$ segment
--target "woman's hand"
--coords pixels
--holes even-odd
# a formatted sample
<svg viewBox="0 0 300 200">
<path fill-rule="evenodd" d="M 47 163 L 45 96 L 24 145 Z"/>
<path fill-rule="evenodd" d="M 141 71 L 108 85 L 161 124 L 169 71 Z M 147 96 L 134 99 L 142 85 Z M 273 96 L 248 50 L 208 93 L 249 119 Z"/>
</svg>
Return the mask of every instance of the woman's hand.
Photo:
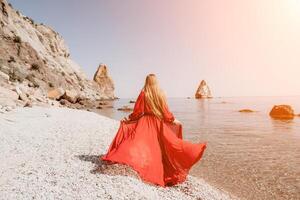
<svg viewBox="0 0 300 200">
<path fill-rule="evenodd" d="M 174 124 L 181 125 L 181 122 L 179 120 L 175 119 L 173 122 Z"/>
<path fill-rule="evenodd" d="M 125 117 L 120 121 L 123 122 L 128 122 L 130 120 L 126 117 Z"/>
</svg>

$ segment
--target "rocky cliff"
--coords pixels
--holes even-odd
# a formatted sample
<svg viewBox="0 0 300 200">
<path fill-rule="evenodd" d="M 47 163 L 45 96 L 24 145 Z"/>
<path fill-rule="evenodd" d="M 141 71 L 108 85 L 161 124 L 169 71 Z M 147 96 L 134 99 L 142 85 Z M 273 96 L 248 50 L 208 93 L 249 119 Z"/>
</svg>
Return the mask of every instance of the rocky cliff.
<svg viewBox="0 0 300 200">
<path fill-rule="evenodd" d="M 114 99 L 113 87 L 104 85 L 107 83 L 105 82 L 96 83 L 94 80 L 88 80 L 78 64 L 75 63 L 70 57 L 70 52 L 63 39 L 59 34 L 49 27 L 45 25 L 36 23 L 31 19 L 23 15 L 4 0 L 0 0 L 0 104 L 14 104 L 10 101 L 14 101 L 16 105 L 24 105 L 29 102 L 37 102 L 49 104 L 53 104 L 52 100 L 48 98 L 48 92 L 59 87 L 65 90 L 76 92 L 76 95 L 83 99 Z"/>
<path fill-rule="evenodd" d="M 210 89 L 205 80 L 202 80 L 197 89 L 196 94 L 195 92 L 195 97 L 196 99 L 205 98 L 212 98 L 212 97 Z"/>
</svg>

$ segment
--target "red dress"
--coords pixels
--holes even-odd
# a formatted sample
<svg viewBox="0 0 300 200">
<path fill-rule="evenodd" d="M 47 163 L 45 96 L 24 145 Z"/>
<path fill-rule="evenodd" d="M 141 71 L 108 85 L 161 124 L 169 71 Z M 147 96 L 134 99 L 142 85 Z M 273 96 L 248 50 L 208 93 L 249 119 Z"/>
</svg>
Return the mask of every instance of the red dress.
<svg viewBox="0 0 300 200">
<path fill-rule="evenodd" d="M 201 157 L 206 147 L 205 143 L 194 144 L 182 140 L 182 127 L 173 123 L 174 117 L 167 107 L 163 114 L 163 119 L 160 119 L 153 114 L 150 107 L 146 102 L 144 93 L 142 90 L 135 104 L 133 113 L 129 115 L 130 122 L 121 122 L 119 129 L 113 141 L 112 142 L 106 155 L 102 157 L 103 160 L 124 164 L 131 166 L 134 170 L 138 172 L 140 176 L 144 181 L 163 186 L 170 186 L 184 181 L 190 169 Z"/>
</svg>

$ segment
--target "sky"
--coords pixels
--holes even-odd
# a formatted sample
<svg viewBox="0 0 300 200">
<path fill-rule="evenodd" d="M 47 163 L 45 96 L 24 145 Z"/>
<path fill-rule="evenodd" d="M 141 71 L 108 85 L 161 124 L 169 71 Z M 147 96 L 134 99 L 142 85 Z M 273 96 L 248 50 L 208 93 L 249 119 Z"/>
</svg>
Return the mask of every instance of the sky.
<svg viewBox="0 0 300 200">
<path fill-rule="evenodd" d="M 105 63 L 109 69 L 109 73 L 114 80 L 116 96 L 123 98 L 136 96 L 144 83 L 145 76 L 150 73 L 156 73 L 161 86 L 168 97 L 184 97 L 193 96 L 201 80 L 205 79 L 211 89 L 213 96 L 275 96 L 300 95 L 300 0 L 185 0 L 91 0 L 87 1 L 77 0 L 8 0 L 14 7 L 37 22 L 47 24 L 63 36 L 71 52 L 71 56 L 91 78 L 100 63 Z"/>
</svg>

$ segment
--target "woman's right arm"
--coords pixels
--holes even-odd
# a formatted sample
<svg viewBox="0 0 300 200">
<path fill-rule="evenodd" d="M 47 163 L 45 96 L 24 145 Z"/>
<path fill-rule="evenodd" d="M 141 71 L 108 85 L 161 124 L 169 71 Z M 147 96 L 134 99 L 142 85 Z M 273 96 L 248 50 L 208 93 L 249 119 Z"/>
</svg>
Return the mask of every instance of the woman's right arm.
<svg viewBox="0 0 300 200">
<path fill-rule="evenodd" d="M 175 118 L 173 122 L 174 123 L 180 125 L 181 125 L 181 122 Z"/>
</svg>

